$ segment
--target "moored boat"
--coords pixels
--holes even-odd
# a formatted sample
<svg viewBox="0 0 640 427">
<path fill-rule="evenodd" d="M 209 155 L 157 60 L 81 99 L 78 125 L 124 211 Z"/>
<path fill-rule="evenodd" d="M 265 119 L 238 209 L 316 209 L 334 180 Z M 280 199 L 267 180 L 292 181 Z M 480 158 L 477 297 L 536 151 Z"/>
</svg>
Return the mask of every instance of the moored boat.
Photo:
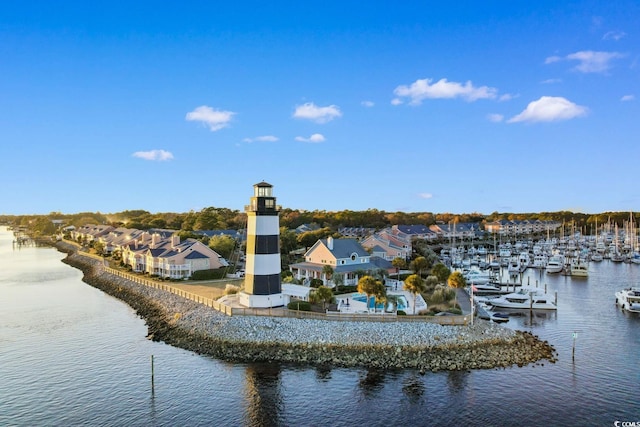
<svg viewBox="0 0 640 427">
<path fill-rule="evenodd" d="M 529 309 L 546 310 L 556 310 L 557 306 L 554 298 L 537 288 L 524 287 L 516 292 L 504 295 L 488 300 L 488 301 L 493 307 L 504 308 Z"/>
<path fill-rule="evenodd" d="M 588 277 L 588 264 L 583 260 L 578 258 L 571 264 L 570 268 L 570 272 L 571 276 L 580 277 Z"/>
<path fill-rule="evenodd" d="M 616 299 L 616 305 L 620 306 L 624 310 L 632 312 L 640 313 L 640 287 L 630 287 L 615 293 Z"/>
<path fill-rule="evenodd" d="M 565 258 L 560 255 L 555 255 L 551 257 L 550 257 L 547 263 L 546 268 L 546 272 L 551 274 L 560 273 L 563 269 L 564 263 L 564 259 Z"/>
</svg>

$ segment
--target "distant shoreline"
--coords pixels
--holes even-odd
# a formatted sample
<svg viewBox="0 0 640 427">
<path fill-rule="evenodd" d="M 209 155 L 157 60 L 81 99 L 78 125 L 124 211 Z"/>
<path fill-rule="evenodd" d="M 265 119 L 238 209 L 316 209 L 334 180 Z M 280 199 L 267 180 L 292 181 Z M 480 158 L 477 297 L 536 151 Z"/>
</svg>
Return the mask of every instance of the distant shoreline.
<svg viewBox="0 0 640 427">
<path fill-rule="evenodd" d="M 425 371 L 487 369 L 529 365 L 533 363 L 555 362 L 556 352 L 550 344 L 526 332 L 514 331 L 479 319 L 473 326 L 444 326 L 428 323 L 380 322 L 344 322 L 259 316 L 236 316 L 230 317 L 205 306 L 164 291 L 141 285 L 102 270 L 98 261 L 76 254 L 77 248 L 63 242 L 56 242 L 55 247 L 68 256 L 62 261 L 84 272 L 83 281 L 123 301 L 133 308 L 148 326 L 148 337 L 174 346 L 231 362 L 276 362 L 312 365 L 402 369 L 407 368 Z"/>
</svg>

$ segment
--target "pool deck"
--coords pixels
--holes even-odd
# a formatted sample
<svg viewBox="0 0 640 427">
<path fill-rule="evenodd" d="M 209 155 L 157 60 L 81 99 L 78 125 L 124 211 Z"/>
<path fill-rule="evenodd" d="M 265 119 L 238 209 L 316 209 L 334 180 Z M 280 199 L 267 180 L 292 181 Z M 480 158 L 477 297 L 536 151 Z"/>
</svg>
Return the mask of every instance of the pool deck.
<svg viewBox="0 0 640 427">
<path fill-rule="evenodd" d="M 375 313 L 367 308 L 367 304 L 365 302 L 354 300 L 353 297 L 363 295 L 359 293 L 352 293 L 348 294 L 336 295 L 337 308 L 339 312 L 352 314 L 367 313 Z M 427 305 L 420 295 L 416 300 L 416 304 L 417 308 L 416 312 L 412 309 L 414 298 L 413 294 L 407 291 L 402 290 L 394 291 L 388 291 L 388 295 L 400 295 L 404 296 L 407 302 L 407 307 L 405 311 L 407 315 L 411 315 L 419 313 L 422 310 L 426 310 Z M 384 314 L 380 311 L 377 311 L 376 314 Z"/>
</svg>

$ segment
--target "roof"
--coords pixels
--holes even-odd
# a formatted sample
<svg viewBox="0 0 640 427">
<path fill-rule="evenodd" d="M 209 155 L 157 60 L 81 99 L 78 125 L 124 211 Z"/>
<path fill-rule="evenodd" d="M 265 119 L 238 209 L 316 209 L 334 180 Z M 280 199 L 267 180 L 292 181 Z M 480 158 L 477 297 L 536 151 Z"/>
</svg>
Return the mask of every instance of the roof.
<svg viewBox="0 0 640 427">
<path fill-rule="evenodd" d="M 191 252 L 184 258 L 189 259 L 198 259 L 207 258 L 209 257 L 201 253 L 196 250 L 195 250 Z"/>
<path fill-rule="evenodd" d="M 307 298 L 312 288 L 305 286 L 287 283 L 282 283 L 281 288 L 283 294 L 295 297 L 302 298 Z"/>
<path fill-rule="evenodd" d="M 330 249 L 328 243 L 328 239 L 321 239 L 320 242 L 329 249 L 336 259 L 340 259 L 349 258 L 354 252 L 360 257 L 364 257 L 369 256 L 369 254 L 356 239 L 332 239 L 333 243 L 332 242 L 333 249 Z"/>
</svg>

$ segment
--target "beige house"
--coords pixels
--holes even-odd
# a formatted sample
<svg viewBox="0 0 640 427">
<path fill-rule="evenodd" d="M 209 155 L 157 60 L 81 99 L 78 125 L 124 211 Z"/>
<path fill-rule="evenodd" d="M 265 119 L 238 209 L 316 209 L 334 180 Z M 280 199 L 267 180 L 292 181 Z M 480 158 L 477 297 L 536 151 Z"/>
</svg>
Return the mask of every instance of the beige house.
<svg viewBox="0 0 640 427">
<path fill-rule="evenodd" d="M 228 265 L 227 261 L 216 252 L 198 240 L 190 239 L 181 242 L 179 236 L 174 235 L 169 239 L 161 239 L 158 234 L 152 234 L 148 242 L 143 243 L 138 241 L 131 242 L 122 249 L 122 259 L 125 264 L 130 266 L 134 272 L 143 272 L 165 278 L 179 279 L 188 278 L 196 271 L 202 270 L 217 269 Z"/>
<path fill-rule="evenodd" d="M 323 271 L 325 266 L 330 266 L 333 270 L 333 279 L 338 275 L 342 276 L 345 285 L 356 285 L 361 273 L 366 272 L 372 273 L 382 269 L 388 272 L 395 271 L 390 262 L 378 257 L 373 257 L 354 239 L 335 239 L 330 237 L 326 239 L 319 239 L 304 255 L 305 261 L 300 263 L 292 264 L 288 267 L 296 279 L 301 280 L 308 286 L 311 279 L 321 279 L 328 286 L 333 286 L 333 282 Z"/>
</svg>

